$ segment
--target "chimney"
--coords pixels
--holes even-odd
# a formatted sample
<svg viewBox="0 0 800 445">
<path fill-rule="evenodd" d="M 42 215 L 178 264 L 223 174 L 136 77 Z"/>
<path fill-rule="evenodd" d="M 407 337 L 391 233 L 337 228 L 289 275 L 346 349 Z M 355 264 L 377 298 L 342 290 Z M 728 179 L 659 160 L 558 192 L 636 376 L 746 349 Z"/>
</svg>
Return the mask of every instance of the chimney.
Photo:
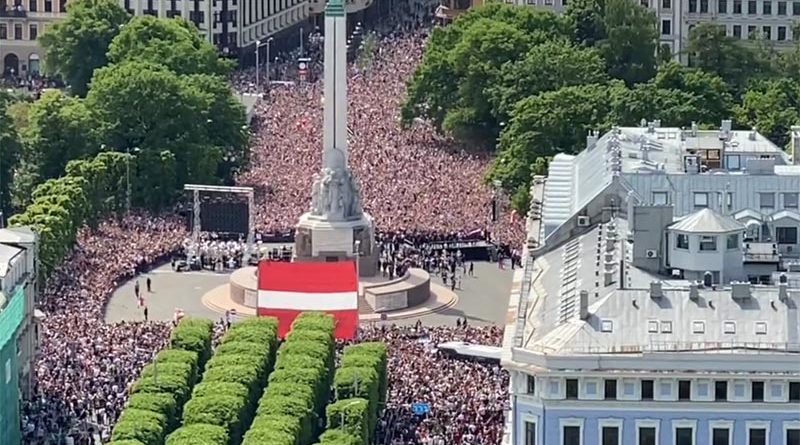
<svg viewBox="0 0 800 445">
<path fill-rule="evenodd" d="M 598 139 L 598 138 L 597 134 L 593 131 L 591 131 L 587 134 L 586 139 L 586 149 L 589 150 L 593 149 L 597 143 Z"/>
<path fill-rule="evenodd" d="M 791 126 L 791 159 L 792 165 L 800 165 L 800 126 Z"/>
<path fill-rule="evenodd" d="M 692 282 L 689 286 L 689 296 L 690 300 L 695 301 L 699 300 L 699 287 L 697 283 L 696 282 Z"/>
<path fill-rule="evenodd" d="M 703 280 L 703 287 L 707 288 L 711 288 L 713 285 L 713 275 L 711 272 L 707 271 L 704 273 Z"/>
<path fill-rule="evenodd" d="M 732 120 L 728 119 L 726 119 L 721 121 L 721 131 L 726 138 L 727 139 L 731 133 L 732 129 Z"/>
<path fill-rule="evenodd" d="M 698 126 L 696 122 L 692 120 L 691 125 L 691 136 L 693 137 L 697 137 L 698 130 Z"/>
<path fill-rule="evenodd" d="M 756 141 L 757 139 L 757 131 L 755 127 L 752 129 L 753 130 L 749 132 L 748 137 L 750 141 Z"/>
<path fill-rule="evenodd" d="M 585 290 L 581 290 L 579 294 L 579 315 L 581 320 L 587 320 L 590 314 L 588 309 L 589 303 L 589 292 Z"/>
<path fill-rule="evenodd" d="M 653 299 L 659 299 L 663 297 L 664 295 L 662 287 L 662 283 L 659 281 L 652 281 L 650 284 L 650 297 Z"/>
<path fill-rule="evenodd" d="M 786 302 L 788 298 L 788 283 L 782 282 L 778 284 L 778 292 L 779 300 L 782 302 Z"/>
<path fill-rule="evenodd" d="M 656 121 L 651 121 L 647 123 L 647 132 L 650 133 L 655 133 L 655 127 L 656 129 L 655 122 Z"/>
<path fill-rule="evenodd" d="M 746 282 L 732 282 L 731 284 L 732 298 L 735 300 L 743 300 L 747 299 L 751 297 L 751 287 L 750 283 Z"/>
</svg>

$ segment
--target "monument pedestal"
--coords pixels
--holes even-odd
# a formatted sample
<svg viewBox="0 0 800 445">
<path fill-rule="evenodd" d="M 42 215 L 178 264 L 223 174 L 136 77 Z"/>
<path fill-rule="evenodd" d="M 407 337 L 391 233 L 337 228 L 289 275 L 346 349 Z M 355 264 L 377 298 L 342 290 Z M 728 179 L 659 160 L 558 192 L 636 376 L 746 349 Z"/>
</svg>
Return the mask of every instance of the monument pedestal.
<svg viewBox="0 0 800 445">
<path fill-rule="evenodd" d="M 364 278 L 376 275 L 378 271 L 378 253 L 374 238 L 374 224 L 372 219 L 367 213 L 362 213 L 358 219 L 339 221 L 330 221 L 323 217 L 316 216 L 309 212 L 302 215 L 297 226 L 295 237 L 295 261 L 336 261 L 351 260 L 358 256 L 359 275 Z M 356 255 L 356 248 L 358 244 L 358 255 Z"/>
</svg>

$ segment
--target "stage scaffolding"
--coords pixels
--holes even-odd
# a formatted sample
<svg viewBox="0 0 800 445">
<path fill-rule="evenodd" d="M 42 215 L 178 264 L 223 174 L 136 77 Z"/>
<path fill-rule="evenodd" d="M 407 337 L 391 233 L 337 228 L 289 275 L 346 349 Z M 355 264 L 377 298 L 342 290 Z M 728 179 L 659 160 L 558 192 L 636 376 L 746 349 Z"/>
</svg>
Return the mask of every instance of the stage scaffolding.
<svg viewBox="0 0 800 445">
<path fill-rule="evenodd" d="M 218 194 L 239 195 L 243 195 L 247 196 L 248 213 L 248 230 L 246 240 L 246 246 L 242 262 L 245 266 L 250 260 L 251 253 L 254 249 L 255 239 L 255 230 L 254 193 L 253 188 L 249 187 L 222 186 L 190 184 L 186 184 L 183 190 L 192 192 L 193 198 L 193 204 L 192 239 L 195 244 L 199 244 L 201 228 L 201 193 L 205 192 Z"/>
</svg>

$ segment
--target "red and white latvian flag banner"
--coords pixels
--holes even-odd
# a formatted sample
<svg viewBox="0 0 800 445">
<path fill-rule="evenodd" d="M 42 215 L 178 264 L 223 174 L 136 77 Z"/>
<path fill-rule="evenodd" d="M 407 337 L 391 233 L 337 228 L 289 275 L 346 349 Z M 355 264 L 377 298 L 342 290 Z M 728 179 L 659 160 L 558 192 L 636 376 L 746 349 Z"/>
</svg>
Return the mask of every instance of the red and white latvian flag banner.
<svg viewBox="0 0 800 445">
<path fill-rule="evenodd" d="M 278 333 L 282 339 L 289 332 L 292 322 L 301 312 L 312 311 L 322 311 L 332 314 L 336 320 L 335 336 L 339 339 L 351 339 L 355 337 L 359 319 L 357 294 L 358 282 L 355 261 L 337 262 L 294 262 L 260 261 L 258 269 L 258 316 L 275 316 L 279 321 Z"/>
</svg>

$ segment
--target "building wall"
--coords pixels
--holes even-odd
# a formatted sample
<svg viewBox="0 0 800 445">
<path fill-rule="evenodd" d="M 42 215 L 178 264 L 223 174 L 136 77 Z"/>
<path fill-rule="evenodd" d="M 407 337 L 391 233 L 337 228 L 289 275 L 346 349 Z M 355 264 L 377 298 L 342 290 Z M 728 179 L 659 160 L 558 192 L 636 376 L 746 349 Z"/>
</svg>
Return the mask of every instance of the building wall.
<svg viewBox="0 0 800 445">
<path fill-rule="evenodd" d="M 784 445 L 784 427 L 800 428 L 800 411 L 796 405 L 782 409 L 757 409 L 750 405 L 734 406 L 730 403 L 703 409 L 693 409 L 689 403 L 670 403 L 658 402 L 629 404 L 625 408 L 601 404 L 588 408 L 587 404 L 573 403 L 557 406 L 539 405 L 525 397 L 517 397 L 515 410 L 516 432 L 514 443 L 518 445 L 528 445 L 525 441 L 525 422 L 536 422 L 537 435 L 535 445 L 562 445 L 561 430 L 563 424 L 573 424 L 582 425 L 582 445 L 603 445 L 600 439 L 600 425 L 606 422 L 621 424 L 621 445 L 637 445 L 637 422 L 657 424 L 659 445 L 674 445 L 674 426 L 695 425 L 695 445 L 711 445 L 711 428 L 729 424 L 731 431 L 731 445 L 748 445 L 747 425 L 761 427 L 765 425 L 768 431 L 768 445 Z M 625 402 L 616 402 L 619 406 Z"/>
<path fill-rule="evenodd" d="M 0 435 L 3 445 L 20 445 L 20 421 L 19 400 L 20 394 L 18 380 L 17 365 L 17 353 L 16 346 L 14 341 L 9 341 L 0 347 Z"/>
<path fill-rule="evenodd" d="M 3 74 L 8 74 L 12 68 L 16 75 L 26 75 L 41 72 L 42 54 L 36 40 L 53 21 L 61 19 L 67 3 L 63 0 L 7 0 L 8 10 L 0 13 L 0 62 Z"/>
</svg>

